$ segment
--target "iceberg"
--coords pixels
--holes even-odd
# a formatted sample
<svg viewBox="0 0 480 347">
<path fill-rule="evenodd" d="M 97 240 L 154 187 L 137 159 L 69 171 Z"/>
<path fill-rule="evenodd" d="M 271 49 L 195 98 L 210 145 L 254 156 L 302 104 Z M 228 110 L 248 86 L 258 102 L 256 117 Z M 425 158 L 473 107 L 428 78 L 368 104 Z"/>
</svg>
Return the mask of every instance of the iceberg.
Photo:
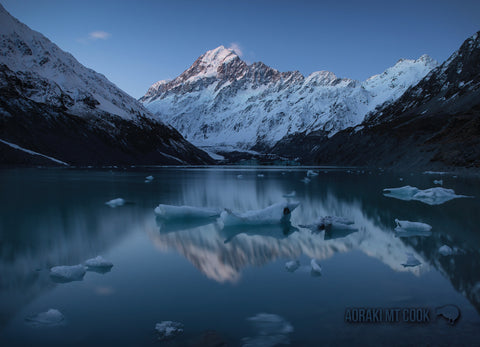
<svg viewBox="0 0 480 347">
<path fill-rule="evenodd" d="M 315 259 L 312 259 L 311 262 L 311 275 L 314 276 L 321 276 L 322 272 L 322 269 L 320 265 Z"/>
<path fill-rule="evenodd" d="M 407 257 L 407 261 L 403 264 L 401 264 L 402 266 L 407 267 L 415 267 L 421 264 L 421 262 L 416 258 L 415 257 L 412 253 L 406 253 Z"/>
<path fill-rule="evenodd" d="M 430 236 L 432 227 L 429 224 L 418 222 L 402 221 L 395 219 L 396 226 L 395 233 L 396 237 L 402 237 L 425 236 Z"/>
<path fill-rule="evenodd" d="M 155 328 L 158 334 L 158 339 L 161 340 L 165 340 L 173 338 L 177 336 L 182 333 L 183 333 L 183 329 L 184 327 L 182 323 L 170 321 L 163 321 L 159 323 L 156 323 Z"/>
<path fill-rule="evenodd" d="M 285 265 L 285 267 L 288 272 L 292 272 L 292 273 L 296 271 L 300 266 L 300 262 L 297 260 L 293 261 L 288 261 Z"/>
<path fill-rule="evenodd" d="M 120 206 L 123 206 L 125 204 L 125 200 L 122 198 L 115 198 L 117 199 L 113 199 L 105 203 L 107 205 L 113 208 Z"/>
<path fill-rule="evenodd" d="M 96 268 L 109 269 L 113 267 L 113 263 L 104 259 L 102 256 L 97 256 L 97 257 L 89 259 L 85 261 L 85 266 L 87 266 L 89 268 Z"/>
<path fill-rule="evenodd" d="M 383 190 L 385 196 L 399 199 L 407 201 L 415 200 L 431 205 L 439 205 L 453 199 L 458 198 L 469 197 L 464 195 L 456 195 L 454 190 L 441 187 L 437 187 L 421 190 L 415 187 L 407 186 L 396 188 L 387 188 Z"/>
<path fill-rule="evenodd" d="M 215 218 L 219 216 L 221 211 L 219 209 L 198 207 L 186 206 L 177 206 L 160 204 L 156 207 L 154 211 L 157 216 L 162 219 L 168 220 L 183 219 L 196 219 L 211 218 Z"/>
<path fill-rule="evenodd" d="M 257 335 L 253 337 L 247 337 L 242 339 L 242 347 L 255 347 L 253 346 L 271 347 L 290 343 L 288 334 L 292 333 L 294 330 L 292 325 L 282 317 L 276 314 L 260 313 L 247 319 L 249 321 L 254 325 Z"/>
<path fill-rule="evenodd" d="M 63 314 L 59 310 L 55 309 L 49 309 L 48 311 L 25 317 L 25 321 L 31 326 L 38 327 L 55 326 L 64 324 L 65 318 Z"/>
<path fill-rule="evenodd" d="M 291 213 L 299 204 L 299 202 L 287 201 L 289 202 L 279 202 L 261 210 L 254 210 L 241 213 L 236 213 L 226 208 L 221 214 L 220 217 L 224 225 L 224 226 L 241 225 L 251 225 L 278 224 L 290 222 Z"/>
<path fill-rule="evenodd" d="M 79 264 L 80 265 L 68 266 L 58 266 L 50 268 L 50 275 L 52 279 L 57 282 L 64 283 L 74 281 L 82 281 L 87 269 L 83 265 Z"/>
<path fill-rule="evenodd" d="M 438 252 L 442 255 L 445 256 L 449 256 L 454 254 L 454 250 L 447 245 L 443 245 L 439 248 Z"/>
</svg>

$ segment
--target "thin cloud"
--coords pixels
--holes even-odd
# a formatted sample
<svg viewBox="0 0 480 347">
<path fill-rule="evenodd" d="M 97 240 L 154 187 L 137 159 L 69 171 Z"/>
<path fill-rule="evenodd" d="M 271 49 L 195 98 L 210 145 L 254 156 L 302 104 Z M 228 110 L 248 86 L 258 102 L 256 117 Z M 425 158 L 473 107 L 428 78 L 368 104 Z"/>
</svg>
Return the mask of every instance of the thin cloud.
<svg viewBox="0 0 480 347">
<path fill-rule="evenodd" d="M 243 52 L 238 43 L 231 43 L 229 47 L 229 49 L 233 50 L 237 55 L 241 57 L 243 56 Z"/>
<path fill-rule="evenodd" d="M 111 35 L 110 33 L 103 31 L 94 31 L 89 33 L 89 39 L 93 40 L 97 40 L 99 39 L 104 40 L 108 39 Z"/>
</svg>

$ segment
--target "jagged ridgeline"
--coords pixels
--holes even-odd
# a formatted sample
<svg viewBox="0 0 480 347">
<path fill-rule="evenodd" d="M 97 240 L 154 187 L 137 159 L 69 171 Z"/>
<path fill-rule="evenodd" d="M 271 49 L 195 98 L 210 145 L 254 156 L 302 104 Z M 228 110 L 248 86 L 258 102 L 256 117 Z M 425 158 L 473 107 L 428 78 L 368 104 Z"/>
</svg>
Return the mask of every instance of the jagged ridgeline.
<svg viewBox="0 0 480 347">
<path fill-rule="evenodd" d="M 209 156 L 189 143 L 171 126 L 165 124 L 147 110 L 136 100 L 121 90 L 102 75 L 82 65 L 71 55 L 63 51 L 40 33 L 34 31 L 13 17 L 0 4 L 0 164 L 49 164 L 58 165 L 62 162 L 68 164 L 203 164 L 213 162 Z"/>
</svg>

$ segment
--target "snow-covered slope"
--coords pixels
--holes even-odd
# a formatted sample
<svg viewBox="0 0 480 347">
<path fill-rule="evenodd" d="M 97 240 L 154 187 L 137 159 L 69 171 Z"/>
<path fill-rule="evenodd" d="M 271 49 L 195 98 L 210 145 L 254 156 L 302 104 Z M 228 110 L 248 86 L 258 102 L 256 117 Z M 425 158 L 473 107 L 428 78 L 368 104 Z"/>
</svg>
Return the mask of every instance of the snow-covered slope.
<svg viewBox="0 0 480 347">
<path fill-rule="evenodd" d="M 108 164 L 120 163 L 137 164 L 184 164 L 191 163 L 200 164 L 212 162 L 208 155 L 191 145 L 172 127 L 165 124 L 143 107 L 143 105 L 110 82 L 102 75 L 82 65 L 70 54 L 65 52 L 41 34 L 34 31 L 13 17 L 0 5 L 0 138 L 25 150 L 21 151 L 9 151 L 8 156 L 4 145 L 1 155 L 11 164 L 26 163 L 26 153 L 40 153 L 46 157 L 53 157 L 70 164 Z"/>
<path fill-rule="evenodd" d="M 141 100 L 145 106 L 164 121 L 173 125 L 190 141 L 199 146 L 231 146 L 243 148 L 250 148 L 256 144 L 259 148 L 271 146 L 288 134 L 325 130 L 332 136 L 338 131 L 362 122 L 365 115 L 379 105 L 397 98 L 409 87 L 415 84 L 437 65 L 435 61 L 425 55 L 416 60 L 403 59 L 380 75 L 376 75 L 363 82 L 344 78 L 339 78 L 331 72 L 325 71 L 314 72 L 306 78 L 297 71 L 282 73 L 261 63 L 246 64 L 231 50 L 222 46 L 207 52 L 196 60 L 192 66 L 172 81 L 161 81 L 153 84 Z"/>
</svg>

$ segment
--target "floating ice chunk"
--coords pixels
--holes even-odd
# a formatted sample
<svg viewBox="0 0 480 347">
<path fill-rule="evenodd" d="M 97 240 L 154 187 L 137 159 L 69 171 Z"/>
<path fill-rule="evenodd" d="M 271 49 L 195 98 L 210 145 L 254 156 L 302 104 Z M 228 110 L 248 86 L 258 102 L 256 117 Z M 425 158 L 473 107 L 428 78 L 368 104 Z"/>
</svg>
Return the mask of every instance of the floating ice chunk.
<svg viewBox="0 0 480 347">
<path fill-rule="evenodd" d="M 311 179 L 307 177 L 306 177 L 301 180 L 301 181 L 305 183 L 306 184 L 310 183 Z"/>
<path fill-rule="evenodd" d="M 117 199 L 113 199 L 105 203 L 106 204 L 113 208 L 124 205 L 125 204 L 125 200 L 122 198 L 115 198 Z"/>
<path fill-rule="evenodd" d="M 415 267 L 421 264 L 421 262 L 416 258 L 415 257 L 412 253 L 406 253 L 407 257 L 407 259 L 405 263 L 400 265 L 402 265 L 405 267 Z"/>
<path fill-rule="evenodd" d="M 25 320 L 29 325 L 37 327 L 55 326 L 64 324 L 65 320 L 64 316 L 61 312 L 56 309 L 49 309 L 48 311 L 25 317 Z"/>
<path fill-rule="evenodd" d="M 274 224 L 286 223 L 290 221 L 291 213 L 299 204 L 299 202 L 289 201 L 287 202 L 280 202 L 261 210 L 254 210 L 241 213 L 235 213 L 227 209 L 222 212 L 220 217 L 223 222 L 224 226 L 239 225 L 251 225 Z"/>
<path fill-rule="evenodd" d="M 416 200 L 430 205 L 437 205 L 442 204 L 452 199 L 465 197 L 469 196 L 459 195 L 455 194 L 454 190 L 441 187 L 437 187 L 421 190 L 415 187 L 407 186 L 397 188 L 387 188 L 383 190 L 385 196 L 399 199 L 408 201 L 412 200 Z"/>
<path fill-rule="evenodd" d="M 339 230 L 349 230 L 356 231 L 357 229 L 350 225 L 354 224 L 354 221 L 344 217 L 330 216 L 324 216 L 326 217 L 321 217 L 315 221 L 312 225 L 301 225 L 301 226 L 309 229 L 314 232 L 317 232 L 323 230 L 328 230 L 328 231 L 336 229 Z"/>
<path fill-rule="evenodd" d="M 89 259 L 86 261 L 85 262 L 85 266 L 87 266 L 89 268 L 109 268 L 113 267 L 113 263 L 104 259 L 102 256 L 97 256 L 97 257 Z"/>
<path fill-rule="evenodd" d="M 300 266 L 300 262 L 297 260 L 293 261 L 290 261 L 285 264 L 285 267 L 287 271 L 291 272 L 295 272 Z"/>
<path fill-rule="evenodd" d="M 187 206 L 177 206 L 160 204 L 156 207 L 154 211 L 157 216 L 161 218 L 166 220 L 183 219 L 194 219 L 211 218 L 218 217 L 221 211 L 219 209 Z"/>
<path fill-rule="evenodd" d="M 183 329 L 184 327 L 182 323 L 170 321 L 163 321 L 159 323 L 156 323 L 155 328 L 158 334 L 158 339 L 161 340 L 165 340 L 173 338 L 183 333 Z"/>
<path fill-rule="evenodd" d="M 449 256 L 454 254 L 454 250 L 447 245 L 443 245 L 439 248 L 438 252 L 442 255 L 445 256 Z"/>
<path fill-rule="evenodd" d="M 310 265 L 311 263 L 311 275 L 314 276 L 320 276 L 322 272 L 322 269 L 320 265 L 315 259 L 312 259 Z"/>
<path fill-rule="evenodd" d="M 319 175 L 320 174 L 316 171 L 312 170 L 308 170 L 307 173 L 307 177 L 314 177 Z"/>
<path fill-rule="evenodd" d="M 293 191 L 290 193 L 284 194 L 283 197 L 286 198 L 294 198 L 296 196 L 296 192 L 294 191 Z"/>
<path fill-rule="evenodd" d="M 154 180 L 154 176 L 150 176 L 152 175 L 148 176 L 145 178 L 145 180 L 150 181 Z"/>
<path fill-rule="evenodd" d="M 59 282 L 63 282 L 78 281 L 82 280 L 86 272 L 86 268 L 80 264 L 79 265 L 69 266 L 58 266 L 50 268 L 50 275 L 53 280 Z"/>
<path fill-rule="evenodd" d="M 428 224 L 419 222 L 401 221 L 397 219 L 395 219 L 395 224 L 396 222 L 397 226 L 394 231 L 400 231 L 398 232 L 405 231 L 429 231 L 433 228 Z"/>
<path fill-rule="evenodd" d="M 264 174 L 257 174 L 257 177 L 262 178 L 264 177 Z"/>
<path fill-rule="evenodd" d="M 441 179 L 439 180 L 434 180 L 433 182 L 434 184 L 443 185 L 443 180 Z"/>
<path fill-rule="evenodd" d="M 246 319 L 254 324 L 253 325 L 256 330 L 257 335 L 253 337 L 247 337 L 242 339 L 243 345 L 241 345 L 251 347 L 256 346 L 269 347 L 276 346 L 280 344 L 288 344 L 290 343 L 288 335 L 294 331 L 294 329 L 292 325 L 282 317 L 278 315 L 265 313 L 260 313 L 255 316 Z"/>
<path fill-rule="evenodd" d="M 237 174 L 237 179 L 242 179 L 243 177 L 243 175 L 239 174 L 238 176 Z"/>
<path fill-rule="evenodd" d="M 400 182 L 401 181 L 405 180 L 403 178 L 399 178 Z"/>
</svg>

